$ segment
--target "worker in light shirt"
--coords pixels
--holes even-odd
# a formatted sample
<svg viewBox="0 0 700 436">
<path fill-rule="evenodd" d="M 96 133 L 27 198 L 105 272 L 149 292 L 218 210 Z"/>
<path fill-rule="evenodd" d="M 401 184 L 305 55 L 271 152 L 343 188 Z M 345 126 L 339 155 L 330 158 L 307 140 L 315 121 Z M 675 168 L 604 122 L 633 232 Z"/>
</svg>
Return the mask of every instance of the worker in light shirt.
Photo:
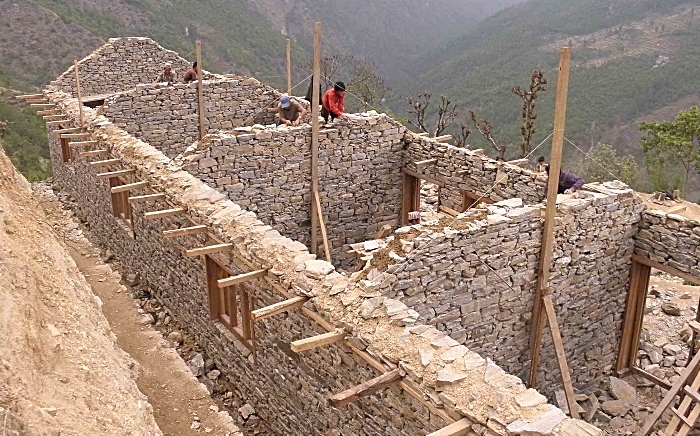
<svg viewBox="0 0 700 436">
<path fill-rule="evenodd" d="M 333 120 L 336 118 L 340 118 L 341 120 L 348 121 L 348 117 L 344 113 L 344 103 L 346 92 L 345 84 L 339 81 L 335 83 L 333 89 L 328 90 L 323 96 L 322 101 L 322 110 L 321 114 L 327 124 L 329 117 Z"/>
</svg>

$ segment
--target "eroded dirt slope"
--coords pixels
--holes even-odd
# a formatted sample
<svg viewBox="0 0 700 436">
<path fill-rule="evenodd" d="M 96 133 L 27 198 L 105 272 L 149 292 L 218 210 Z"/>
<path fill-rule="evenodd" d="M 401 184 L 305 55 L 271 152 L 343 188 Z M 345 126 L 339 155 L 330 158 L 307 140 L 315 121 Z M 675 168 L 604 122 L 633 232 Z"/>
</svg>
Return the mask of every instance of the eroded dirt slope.
<svg viewBox="0 0 700 436">
<path fill-rule="evenodd" d="M 136 375 L 132 361 L 115 343 L 114 336 L 100 308 L 101 302 L 95 296 L 73 260 L 56 238 L 38 203 L 33 199 L 29 184 L 13 167 L 0 148 L 0 431 L 7 435 L 162 435 L 153 418 L 151 406 L 139 391 L 134 380 Z"/>
</svg>

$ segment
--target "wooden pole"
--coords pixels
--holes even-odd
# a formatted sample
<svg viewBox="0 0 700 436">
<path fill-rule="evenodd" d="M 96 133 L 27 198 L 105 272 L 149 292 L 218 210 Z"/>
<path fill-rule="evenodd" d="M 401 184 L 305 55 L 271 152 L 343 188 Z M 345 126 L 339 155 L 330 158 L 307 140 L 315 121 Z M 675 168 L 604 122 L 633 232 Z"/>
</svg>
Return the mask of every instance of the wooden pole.
<svg viewBox="0 0 700 436">
<path fill-rule="evenodd" d="M 203 90 L 202 62 L 201 41 L 197 39 L 196 43 L 197 75 L 198 81 L 197 85 L 198 89 L 198 101 L 199 123 L 200 139 L 206 135 L 206 128 L 205 123 L 206 121 L 204 109 Z"/>
<path fill-rule="evenodd" d="M 287 91 L 288 95 L 291 95 L 292 89 L 291 65 L 291 39 L 287 39 L 286 44 L 286 50 L 287 72 Z"/>
<path fill-rule="evenodd" d="M 318 216 L 319 212 L 315 203 L 314 193 L 318 191 L 318 152 L 319 132 L 320 128 L 319 121 L 319 107 L 321 97 L 319 93 L 320 73 L 320 61 L 321 41 L 322 27 L 320 22 L 316 22 L 314 26 L 314 57 L 313 76 L 312 121 L 311 160 L 311 185 L 312 190 L 311 201 L 311 232 L 310 251 L 313 255 L 317 253 L 317 248 Z"/>
<path fill-rule="evenodd" d="M 578 408 L 578 403 L 576 402 L 575 395 L 565 354 L 565 350 L 562 341 L 555 310 L 552 302 L 551 295 L 544 295 L 543 300 L 546 314 L 552 336 L 558 363 L 562 380 L 564 386 L 564 390 L 571 417 L 575 419 L 579 419 Z"/>
<path fill-rule="evenodd" d="M 74 60 L 74 67 L 76 79 L 76 86 L 77 94 L 79 109 L 79 120 L 81 129 L 84 125 L 83 118 L 83 110 L 81 90 L 79 72 L 78 64 L 77 60 Z"/>
<path fill-rule="evenodd" d="M 531 363 L 528 381 L 528 387 L 536 386 L 537 375 L 545 317 L 543 304 L 543 296 L 548 294 L 548 285 L 551 260 L 552 247 L 554 240 L 554 224 L 556 209 L 556 202 L 563 149 L 564 131 L 567 105 L 570 57 L 570 50 L 567 46 L 561 49 L 556 97 L 553 142 L 550 156 L 546 211 L 540 255 L 540 260 L 536 292 L 533 304 L 533 315 L 531 319 L 530 345 L 531 355 Z"/>
</svg>

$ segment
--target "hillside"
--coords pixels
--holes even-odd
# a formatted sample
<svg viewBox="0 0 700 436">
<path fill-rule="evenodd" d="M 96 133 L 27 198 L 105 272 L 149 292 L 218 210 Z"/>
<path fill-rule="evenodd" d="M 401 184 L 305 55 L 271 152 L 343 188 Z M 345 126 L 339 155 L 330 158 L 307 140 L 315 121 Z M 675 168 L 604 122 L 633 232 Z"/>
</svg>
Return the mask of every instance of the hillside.
<svg viewBox="0 0 700 436">
<path fill-rule="evenodd" d="M 404 98 L 421 90 L 429 90 L 435 95 L 445 94 L 454 98 L 464 110 L 472 108 L 492 122 L 496 139 L 518 143 L 521 111 L 521 100 L 510 92 L 513 86 L 529 84 L 530 71 L 536 68 L 545 69 L 551 87 L 539 101 L 539 131 L 535 143 L 539 143 L 551 128 L 559 47 L 569 45 L 573 48 L 566 136 L 586 150 L 597 141 L 611 141 L 618 150 L 640 157 L 638 135 L 628 134 L 634 123 L 657 113 L 665 113 L 664 107 L 687 109 L 688 97 L 698 92 L 700 79 L 695 72 L 700 53 L 700 10 L 698 1 L 668 0 L 610 0 L 591 2 L 572 0 L 531 0 L 495 15 L 443 48 L 427 54 L 414 64 L 417 81 L 398 89 L 394 109 L 405 109 Z M 475 146 L 488 147 L 483 139 L 475 135 L 470 140 Z M 619 134 L 627 126 L 626 134 Z"/>
</svg>

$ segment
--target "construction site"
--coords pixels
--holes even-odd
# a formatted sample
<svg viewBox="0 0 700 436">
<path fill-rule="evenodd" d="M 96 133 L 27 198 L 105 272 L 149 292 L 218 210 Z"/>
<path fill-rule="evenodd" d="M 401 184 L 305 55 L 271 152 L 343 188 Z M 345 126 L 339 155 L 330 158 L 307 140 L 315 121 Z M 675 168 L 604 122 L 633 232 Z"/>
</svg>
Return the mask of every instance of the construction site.
<svg viewBox="0 0 700 436">
<path fill-rule="evenodd" d="M 153 84 L 165 63 L 184 73 L 192 64 L 148 38 L 113 38 L 48 85 L 41 93 L 20 99 L 45 116 L 54 175 L 51 189 L 33 192 L 3 155 L 1 189 L 9 194 L 0 206 L 0 273 L 14 268 L 7 288 L 19 290 L 22 273 L 41 282 L 33 287 L 80 289 L 75 320 L 83 327 L 62 327 L 48 317 L 35 322 L 52 352 L 81 351 L 64 359 L 78 365 L 68 378 L 87 384 L 70 388 L 84 396 L 93 388 L 93 399 L 67 395 L 63 401 L 83 403 L 96 416 L 93 428 L 65 432 L 71 417 L 55 407 L 22 400 L 26 386 L 15 390 L 15 414 L 34 418 L 15 425 L 5 404 L 6 434 L 60 434 L 31 432 L 28 422 L 53 422 L 63 434 L 558 435 L 595 436 L 604 434 L 698 434 L 695 423 L 700 415 L 700 353 L 695 352 L 700 313 L 695 309 L 682 347 L 649 335 L 644 315 L 670 302 L 656 290 L 657 271 L 681 279 L 682 286 L 700 285 L 700 221 L 697 206 L 638 193 L 618 181 L 585 184 L 576 194 L 547 193 L 548 175 L 531 171 L 526 160 L 503 162 L 489 158 L 483 151 L 450 145 L 450 136 L 434 138 L 412 132 L 391 117 L 374 111 L 348 114 L 349 121 L 320 125 L 317 101 L 299 100 L 312 115 L 298 126 L 276 126 L 274 111 L 282 92 L 254 78 L 199 72 L 202 79 L 193 83 Z M 153 380 L 153 390 L 172 385 L 171 397 L 206 398 L 194 420 L 176 409 L 155 414 L 182 427 L 166 428 L 152 415 L 158 408 L 147 389 L 136 385 L 139 373 L 100 312 L 114 298 L 140 312 L 136 324 L 156 326 L 141 339 L 135 332 L 124 334 L 173 355 L 166 359 L 192 372 Z M 119 271 L 94 278 L 62 257 L 89 256 L 119 265 Z M 81 225 L 65 223 L 58 235 L 45 222 L 43 200 Z M 119 407 L 97 413 L 91 402 L 117 391 Z M 568 49 L 562 49 L 558 93 L 568 82 Z M 425 184 L 430 184 L 437 200 L 417 221 L 413 213 L 425 208 Z M 67 348 L 67 340 L 77 334 L 100 343 Z M 51 356 L 36 359 L 41 374 L 60 361 Z M 20 363 L 3 361 L 3 381 L 12 377 Z M 35 269 L 23 268 L 21 256 L 45 258 Z M 554 121 L 553 143 L 563 140 L 563 118 Z M 109 298 L 89 288 L 114 282 Z M 47 274 L 68 270 L 72 276 L 62 283 Z M 557 94 L 557 112 L 565 112 L 567 97 Z M 560 171 L 553 146 L 552 170 Z"/>
</svg>

